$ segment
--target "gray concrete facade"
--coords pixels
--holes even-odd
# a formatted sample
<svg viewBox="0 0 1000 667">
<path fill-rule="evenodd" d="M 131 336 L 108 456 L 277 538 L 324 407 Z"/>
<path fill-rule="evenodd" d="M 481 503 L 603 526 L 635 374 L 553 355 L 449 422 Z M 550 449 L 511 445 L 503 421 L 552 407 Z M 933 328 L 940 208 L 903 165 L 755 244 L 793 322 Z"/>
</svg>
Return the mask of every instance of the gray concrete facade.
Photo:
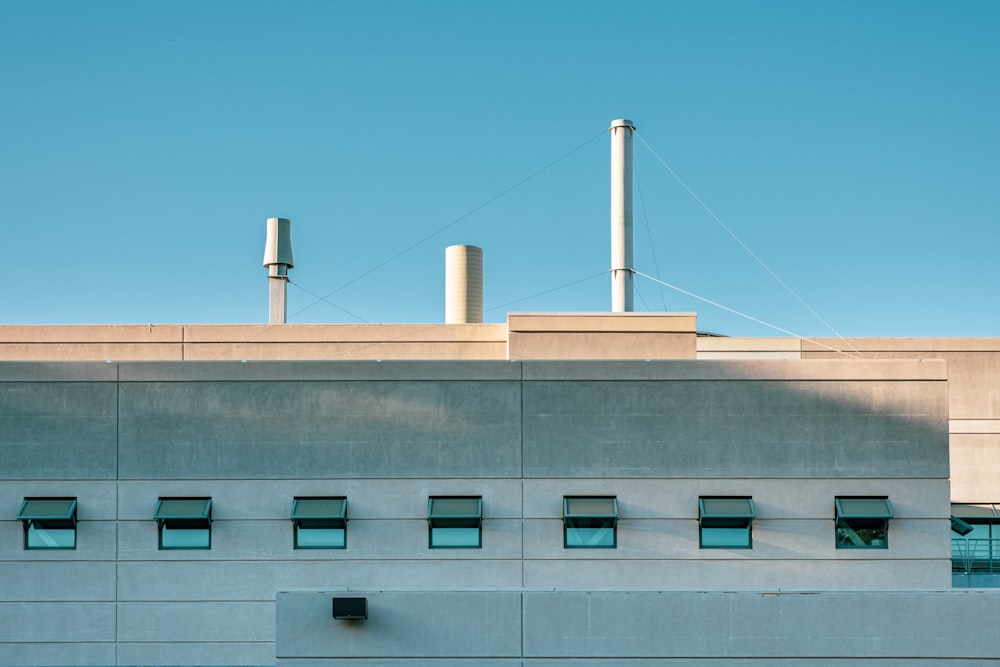
<svg viewBox="0 0 1000 667">
<path fill-rule="evenodd" d="M 634 665 L 648 667 L 696 657 L 736 664 L 743 658 L 803 660 L 803 641 L 771 656 L 762 647 L 769 617 L 789 632 L 820 628 L 794 625 L 801 610 L 876 629 L 863 656 L 882 661 L 910 656 L 971 659 L 989 652 L 981 634 L 955 629 L 966 653 L 907 653 L 885 619 L 884 597 L 921 612 L 914 634 L 950 632 L 957 618 L 988 634 L 998 597 L 950 590 L 948 371 L 943 361 L 676 361 L 231 362 L 0 363 L 0 663 L 15 665 L 331 665 L 614 664 L 615 654 L 601 653 L 578 637 L 582 600 L 599 600 L 619 614 L 604 632 L 612 647 L 635 639 Z M 25 550 L 17 510 L 25 497 L 76 497 L 80 520 L 75 551 Z M 212 549 L 159 551 L 153 513 L 158 497 L 203 496 L 213 498 Z M 347 496 L 347 548 L 342 550 L 295 550 L 289 513 L 293 496 Z M 620 512 L 616 549 L 564 549 L 561 499 L 566 495 L 614 495 Z M 699 549 L 698 499 L 701 495 L 753 496 L 756 507 L 752 549 Z M 888 496 L 893 508 L 888 549 L 835 549 L 834 497 Z M 427 498 L 434 495 L 483 496 L 482 549 L 428 549 Z M 373 595 L 373 616 L 366 626 L 331 624 L 328 593 L 347 589 Z M 685 624 L 685 643 L 666 645 L 653 626 L 664 614 Z M 747 605 L 747 626 L 719 625 L 719 609 Z M 736 626 L 749 648 L 742 654 L 733 638 L 715 652 L 693 652 L 731 634 Z M 404 612 L 441 605 L 448 615 L 423 614 L 411 625 Z M 464 643 L 415 641 L 448 631 Z M 823 659 L 844 660 L 851 656 L 830 649 Z"/>
<path fill-rule="evenodd" d="M 526 665 L 531 667 L 578 664 L 594 667 L 672 665 L 910 664 L 969 665 L 996 659 L 996 645 L 982 638 L 983 620 L 1000 612 L 1000 596 L 991 593 L 959 591 L 913 593 L 896 591 L 797 593 L 780 592 L 584 591 L 462 592 L 324 591 L 279 593 L 277 602 L 278 664 L 284 667 L 334 667 L 361 665 Z M 340 621 L 330 617 L 331 598 L 344 595 L 367 596 L 370 616 L 367 621 Z M 922 625 L 925 618 L 939 619 L 932 628 Z"/>
</svg>

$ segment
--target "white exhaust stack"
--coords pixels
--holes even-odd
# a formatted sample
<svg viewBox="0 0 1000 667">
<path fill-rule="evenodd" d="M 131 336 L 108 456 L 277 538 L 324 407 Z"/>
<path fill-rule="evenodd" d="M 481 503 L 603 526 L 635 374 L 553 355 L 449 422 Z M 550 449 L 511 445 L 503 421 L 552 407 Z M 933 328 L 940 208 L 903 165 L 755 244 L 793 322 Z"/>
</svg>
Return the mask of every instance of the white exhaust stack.
<svg viewBox="0 0 1000 667">
<path fill-rule="evenodd" d="M 609 130 L 611 134 L 611 269 L 612 291 L 612 312 L 633 312 L 633 133 L 635 128 L 631 120 L 618 119 L 611 122 Z"/>
<path fill-rule="evenodd" d="M 445 321 L 450 324 L 473 323 L 483 323 L 483 256 L 481 247 L 466 245 L 454 245 L 446 248 L 446 308 Z"/>
<path fill-rule="evenodd" d="M 290 220 L 283 218 L 268 218 L 267 223 L 267 235 L 263 261 L 263 265 L 269 269 L 269 324 L 285 324 L 287 320 L 287 294 L 288 270 L 294 266 L 290 236 Z"/>
</svg>

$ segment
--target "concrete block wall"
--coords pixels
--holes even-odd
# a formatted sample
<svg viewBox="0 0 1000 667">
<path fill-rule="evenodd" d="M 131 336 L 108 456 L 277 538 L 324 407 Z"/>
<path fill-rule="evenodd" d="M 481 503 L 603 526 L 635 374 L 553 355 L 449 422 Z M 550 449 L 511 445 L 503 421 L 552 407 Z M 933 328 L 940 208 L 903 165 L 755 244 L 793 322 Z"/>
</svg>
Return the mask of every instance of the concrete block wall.
<svg viewBox="0 0 1000 667">
<path fill-rule="evenodd" d="M 443 593 L 488 589 L 511 594 L 495 602 L 501 628 L 521 617 L 506 608 L 526 590 L 645 591 L 932 589 L 949 587 L 947 386 L 943 363 L 889 362 L 497 362 L 332 362 L 0 364 L 0 576 L 5 582 L 0 608 L 0 663 L 24 665 L 269 665 L 275 662 L 275 595 L 278 590 L 326 588 Z M 888 495 L 896 512 L 886 550 L 835 550 L 833 542 L 833 497 L 860 494 Z M 78 549 L 72 551 L 24 551 L 16 511 L 25 496 L 75 496 L 79 501 Z M 752 495 L 758 507 L 753 550 L 698 550 L 697 496 Z M 617 550 L 563 550 L 561 498 L 568 494 L 617 495 L 621 514 Z M 428 550 L 425 499 L 448 494 L 484 496 L 484 536 L 481 550 Z M 289 511 L 294 495 L 348 496 L 347 549 L 326 551 L 293 550 Z M 212 496 L 212 550 L 159 551 L 153 513 L 158 496 Z M 494 649 L 504 652 L 507 630 Z"/>
</svg>

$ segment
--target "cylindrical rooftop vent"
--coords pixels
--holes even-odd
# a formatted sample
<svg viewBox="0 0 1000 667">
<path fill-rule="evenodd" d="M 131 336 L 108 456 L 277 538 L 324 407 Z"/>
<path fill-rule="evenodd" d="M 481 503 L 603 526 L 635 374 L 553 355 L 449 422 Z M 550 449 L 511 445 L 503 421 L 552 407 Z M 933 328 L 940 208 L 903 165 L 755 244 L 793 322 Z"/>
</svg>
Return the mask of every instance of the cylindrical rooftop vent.
<svg viewBox="0 0 1000 667">
<path fill-rule="evenodd" d="M 267 219 L 267 234 L 263 261 L 263 265 L 268 268 L 269 288 L 269 324 L 284 324 L 287 320 L 287 292 L 288 270 L 294 266 L 290 237 L 290 219 L 274 217 Z"/>
<path fill-rule="evenodd" d="M 274 217 L 267 219 L 267 232 L 265 249 L 263 261 L 264 266 L 283 264 L 290 268 L 294 266 L 290 235 L 290 219 Z"/>
<path fill-rule="evenodd" d="M 454 245 L 446 248 L 446 323 L 483 323 L 483 256 L 481 248 L 469 245 Z"/>
</svg>

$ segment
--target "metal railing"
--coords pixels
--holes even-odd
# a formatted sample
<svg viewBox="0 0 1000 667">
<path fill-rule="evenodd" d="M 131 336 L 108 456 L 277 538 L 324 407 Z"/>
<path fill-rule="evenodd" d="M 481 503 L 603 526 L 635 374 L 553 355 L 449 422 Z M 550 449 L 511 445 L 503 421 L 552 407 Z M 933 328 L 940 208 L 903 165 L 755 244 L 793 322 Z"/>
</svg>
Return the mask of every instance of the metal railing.
<svg viewBox="0 0 1000 667">
<path fill-rule="evenodd" d="M 979 538 L 975 539 L 961 538 L 952 538 L 952 573 L 977 574 L 985 573 L 994 574 L 1000 574 L 1000 538 Z"/>
</svg>

